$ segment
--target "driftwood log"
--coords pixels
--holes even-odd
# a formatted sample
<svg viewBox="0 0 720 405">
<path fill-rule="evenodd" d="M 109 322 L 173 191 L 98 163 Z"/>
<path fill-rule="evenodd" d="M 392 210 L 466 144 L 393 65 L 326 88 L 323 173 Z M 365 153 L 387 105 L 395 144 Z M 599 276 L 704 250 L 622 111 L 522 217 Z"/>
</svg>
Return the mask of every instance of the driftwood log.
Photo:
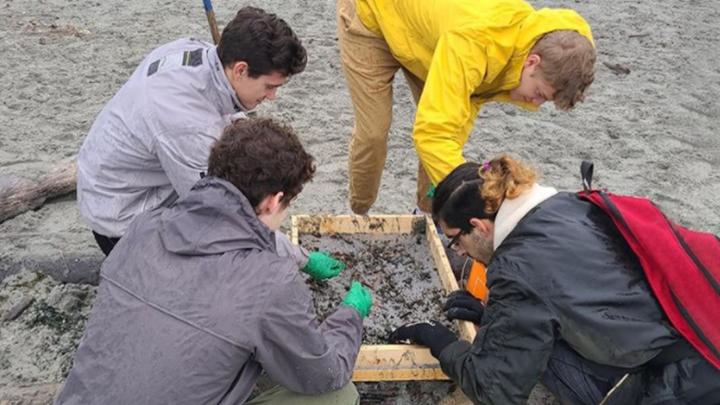
<svg viewBox="0 0 720 405">
<path fill-rule="evenodd" d="M 34 179 L 21 178 L 17 177 L 0 178 L 0 223 L 29 210 L 38 208 L 44 204 L 47 200 L 65 195 L 74 191 L 76 187 L 76 164 L 74 160 L 58 165 L 46 174 Z"/>
</svg>

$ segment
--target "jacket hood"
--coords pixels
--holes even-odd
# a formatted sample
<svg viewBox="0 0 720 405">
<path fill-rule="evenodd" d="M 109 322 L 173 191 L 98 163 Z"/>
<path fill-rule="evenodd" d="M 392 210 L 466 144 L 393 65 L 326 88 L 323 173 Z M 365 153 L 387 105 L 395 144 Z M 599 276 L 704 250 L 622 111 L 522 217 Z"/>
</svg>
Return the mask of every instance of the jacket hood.
<svg viewBox="0 0 720 405">
<path fill-rule="evenodd" d="M 504 240 L 514 229 L 517 225 L 526 215 L 531 210 L 544 201 L 558 193 L 555 188 L 542 186 L 536 183 L 531 188 L 513 199 L 506 199 L 502 202 L 495 218 L 494 233 L 493 250 L 497 250 Z"/>
<path fill-rule="evenodd" d="M 244 111 L 244 107 L 240 102 L 226 75 L 221 61 L 217 52 L 217 47 L 212 47 L 206 51 L 206 55 L 210 69 L 212 80 L 219 94 L 222 98 L 220 100 L 223 106 L 223 114 L 227 114 L 228 111 L 232 111 L 232 113 L 236 113 L 240 111 Z M 229 101 L 231 105 L 229 109 L 227 104 Z"/>
<path fill-rule="evenodd" d="M 576 11 L 569 9 L 556 9 L 544 8 L 533 12 L 524 19 L 516 45 L 516 48 L 527 55 L 539 38 L 543 35 L 554 31 L 563 30 L 572 30 L 577 32 L 585 37 L 595 46 L 590 26 Z"/>
<path fill-rule="evenodd" d="M 174 205 L 161 213 L 160 222 L 160 238 L 165 248 L 172 253 L 187 255 L 199 255 L 218 254 L 235 250 L 258 249 L 276 251 L 274 233 L 258 219 L 253 208 L 247 199 L 237 188 L 227 181 L 213 177 L 206 177 L 195 184 L 187 196 L 181 199 Z"/>
</svg>

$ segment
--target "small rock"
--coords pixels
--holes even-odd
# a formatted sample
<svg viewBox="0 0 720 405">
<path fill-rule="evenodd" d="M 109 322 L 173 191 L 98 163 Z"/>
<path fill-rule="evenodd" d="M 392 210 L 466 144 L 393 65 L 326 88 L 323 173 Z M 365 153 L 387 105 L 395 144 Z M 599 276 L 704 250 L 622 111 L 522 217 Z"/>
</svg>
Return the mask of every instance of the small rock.
<svg viewBox="0 0 720 405">
<path fill-rule="evenodd" d="M 23 296 L 20 300 L 9 309 L 3 316 L 2 321 L 5 322 L 11 321 L 17 318 L 31 305 L 35 298 L 28 296 Z"/>
<path fill-rule="evenodd" d="M 616 64 L 605 62 L 602 63 L 615 74 L 618 75 L 626 75 L 630 73 L 631 72 L 630 68 L 626 65 L 617 63 Z"/>
</svg>

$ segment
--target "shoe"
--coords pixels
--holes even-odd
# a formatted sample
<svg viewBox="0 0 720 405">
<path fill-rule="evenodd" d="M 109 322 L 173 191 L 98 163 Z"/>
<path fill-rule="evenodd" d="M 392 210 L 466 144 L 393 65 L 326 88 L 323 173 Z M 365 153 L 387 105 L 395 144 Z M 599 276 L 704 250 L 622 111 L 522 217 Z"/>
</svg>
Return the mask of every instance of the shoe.
<svg viewBox="0 0 720 405">
<path fill-rule="evenodd" d="M 419 207 L 415 207 L 412 212 L 412 215 L 420 215 L 431 216 L 431 213 L 421 210 Z"/>
</svg>

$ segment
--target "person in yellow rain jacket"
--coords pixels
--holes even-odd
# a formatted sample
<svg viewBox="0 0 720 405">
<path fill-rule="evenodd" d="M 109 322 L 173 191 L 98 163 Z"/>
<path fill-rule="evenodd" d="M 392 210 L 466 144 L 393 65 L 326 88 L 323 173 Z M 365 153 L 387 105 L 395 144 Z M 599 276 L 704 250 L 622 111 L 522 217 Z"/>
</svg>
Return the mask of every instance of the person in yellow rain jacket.
<svg viewBox="0 0 720 405">
<path fill-rule="evenodd" d="M 366 214 L 376 199 L 387 152 L 387 137 L 392 115 L 392 79 L 401 68 L 418 105 L 412 136 L 419 158 L 417 197 L 418 209 L 427 212 L 430 208 L 429 191 L 456 167 L 464 162 L 462 151 L 481 106 L 491 101 L 512 103 L 532 111 L 546 101 L 553 101 L 558 109 L 567 110 L 583 99 L 585 91 L 593 81 L 596 54 L 589 25 L 577 12 L 567 9 L 534 9 L 524 0 L 337 0 L 337 22 L 342 64 L 354 108 L 355 122 L 350 146 L 349 167 L 349 195 L 351 209 L 357 214 Z"/>
</svg>

